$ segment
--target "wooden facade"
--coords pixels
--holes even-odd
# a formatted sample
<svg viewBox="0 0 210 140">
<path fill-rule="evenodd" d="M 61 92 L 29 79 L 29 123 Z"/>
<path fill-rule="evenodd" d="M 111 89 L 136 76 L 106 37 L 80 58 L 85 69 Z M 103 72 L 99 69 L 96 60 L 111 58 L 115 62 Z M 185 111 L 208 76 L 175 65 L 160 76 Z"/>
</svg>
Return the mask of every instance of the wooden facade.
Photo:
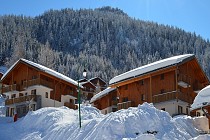
<svg viewBox="0 0 210 140">
<path fill-rule="evenodd" d="M 94 102 L 94 106 L 100 110 L 104 111 L 102 113 L 106 114 L 110 112 L 114 112 L 117 111 L 117 102 L 118 104 L 117 97 L 117 90 L 114 90 L 110 91 L 107 95 L 103 96 L 97 100 L 95 101 Z"/>
<path fill-rule="evenodd" d="M 79 80 L 79 81 L 84 88 L 83 89 L 83 96 L 84 100 L 89 101 L 90 101 L 93 96 L 101 91 L 104 91 L 102 90 L 106 89 L 107 85 L 105 81 L 98 77 L 94 77 L 96 78 L 92 78 L 88 80 L 87 79 L 83 79 Z"/>
<path fill-rule="evenodd" d="M 88 100 L 88 101 L 92 98 L 95 93 L 96 88 L 95 85 L 94 86 L 91 82 L 87 81 L 86 82 L 82 82 L 81 84 L 84 88 L 83 89 L 83 100 Z"/>
<path fill-rule="evenodd" d="M 98 90 L 99 92 L 107 88 L 107 83 L 102 79 L 98 77 L 94 77 L 96 78 L 92 78 L 88 80 L 93 84 L 98 88 L 100 88 Z"/>
<path fill-rule="evenodd" d="M 177 108 L 177 111 L 171 111 L 172 116 L 179 114 L 189 114 L 189 110 L 190 104 L 192 104 L 194 99 L 197 94 L 197 92 L 209 84 L 209 81 L 196 59 L 195 56 L 191 56 L 183 61 L 183 62 L 171 65 L 151 71 L 147 72 L 143 74 L 122 80 L 111 84 L 110 87 L 117 89 L 118 106 L 118 110 L 121 109 L 125 109 L 132 106 L 137 106 L 145 102 L 153 103 L 157 108 L 165 110 L 168 106 L 169 102 L 172 107 L 171 108 Z M 106 98 L 104 97 L 100 99 L 100 102 L 104 102 L 102 100 Z M 104 104 L 100 106 L 108 106 Z M 170 107 L 169 110 L 170 111 Z"/>
<path fill-rule="evenodd" d="M 6 105 L 9 109 L 13 108 L 12 109 L 16 108 L 17 105 L 22 105 L 26 104 L 27 101 L 33 100 L 35 106 L 34 110 L 38 109 L 40 107 L 46 107 L 42 104 L 38 105 L 36 101 L 37 96 L 40 96 L 41 98 L 46 97 L 48 100 L 45 101 L 54 102 L 55 106 L 55 102 L 61 103 L 62 101 L 61 96 L 66 97 L 65 95 L 70 95 L 68 96 L 74 98 L 67 101 L 65 100 L 64 104 L 62 105 L 66 105 L 71 108 L 76 109 L 75 104 L 74 106 L 75 101 L 71 101 L 77 98 L 77 85 L 62 79 L 62 77 L 56 77 L 55 75 L 51 74 L 48 73 L 38 67 L 35 66 L 28 63 L 22 59 L 21 58 L 3 78 L 2 76 L 2 93 L 6 95 L 7 96 Z M 48 106 L 52 106 L 54 104 L 50 102 Z M 8 116 L 12 115 L 11 110 L 9 114 L 8 112 Z M 43 100 L 45 99 L 41 99 L 39 100 Z"/>
</svg>

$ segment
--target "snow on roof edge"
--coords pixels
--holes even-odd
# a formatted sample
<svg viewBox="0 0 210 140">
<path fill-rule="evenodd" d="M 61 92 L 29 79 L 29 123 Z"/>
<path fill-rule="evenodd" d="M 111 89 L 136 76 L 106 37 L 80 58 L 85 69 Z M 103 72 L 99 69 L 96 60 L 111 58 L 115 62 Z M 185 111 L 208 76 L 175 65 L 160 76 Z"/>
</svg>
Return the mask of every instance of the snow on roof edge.
<svg viewBox="0 0 210 140">
<path fill-rule="evenodd" d="M 110 92 L 115 90 L 116 88 L 107 87 L 107 88 L 93 96 L 90 101 L 90 103 L 91 103 L 103 97 L 109 93 Z"/>
<path fill-rule="evenodd" d="M 22 58 L 20 59 L 13 64 L 2 77 L 1 80 L 5 78 L 10 71 L 16 66 L 18 62 L 22 61 L 32 66 L 44 71 L 45 72 L 56 77 L 72 84 L 78 86 L 78 82 L 77 82 L 70 78 L 62 74 L 51 69 L 44 66 L 28 60 Z M 83 87 L 83 86 L 80 85 L 80 87 L 84 88 Z"/>
<path fill-rule="evenodd" d="M 16 65 L 20 60 L 20 59 L 14 63 L 4 74 L 1 79 L 2 81 L 6 76 Z"/>
<path fill-rule="evenodd" d="M 95 87 L 96 87 L 92 82 L 88 81 L 84 82 L 80 82 L 81 86 L 82 85 L 89 83 Z"/>
<path fill-rule="evenodd" d="M 103 82 L 107 84 L 102 78 L 98 77 L 94 77 L 88 80 L 89 81 L 94 80 L 94 79 L 98 78 L 102 80 Z"/>
<path fill-rule="evenodd" d="M 140 67 L 134 69 L 121 74 L 116 76 L 109 81 L 110 86 L 111 85 L 128 79 L 133 78 L 137 76 L 139 76 L 153 71 L 156 70 L 170 66 L 180 63 L 187 59 L 191 57 L 195 57 L 195 55 L 193 54 L 183 54 L 185 55 L 180 55 L 171 57 L 154 62 Z"/>
</svg>

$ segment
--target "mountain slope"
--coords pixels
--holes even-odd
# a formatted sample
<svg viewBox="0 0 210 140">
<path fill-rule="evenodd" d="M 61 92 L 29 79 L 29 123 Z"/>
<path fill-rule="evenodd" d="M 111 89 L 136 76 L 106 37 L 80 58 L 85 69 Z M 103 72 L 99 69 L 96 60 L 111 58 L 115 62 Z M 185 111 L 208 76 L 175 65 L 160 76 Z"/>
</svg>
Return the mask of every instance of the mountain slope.
<svg viewBox="0 0 210 140">
<path fill-rule="evenodd" d="M 208 62 L 210 59 L 210 43 L 193 33 L 189 33 L 175 27 L 160 25 L 156 23 L 142 21 L 131 18 L 129 16 L 119 9 L 114 9 L 110 7 L 102 7 L 104 8 L 74 10 L 70 9 L 56 10 L 51 10 L 41 15 L 34 18 L 19 16 L 4 16 L 0 17 L 0 47 L 2 48 L 0 62 L 10 65 L 16 60 L 21 57 L 40 63 L 65 74 L 76 80 L 80 75 L 85 67 L 89 73 L 88 77 L 100 76 L 108 81 L 110 79 L 116 75 L 137 67 L 174 55 L 189 53 L 194 53 L 203 67 L 208 76 L 210 75 L 210 65 Z"/>
</svg>

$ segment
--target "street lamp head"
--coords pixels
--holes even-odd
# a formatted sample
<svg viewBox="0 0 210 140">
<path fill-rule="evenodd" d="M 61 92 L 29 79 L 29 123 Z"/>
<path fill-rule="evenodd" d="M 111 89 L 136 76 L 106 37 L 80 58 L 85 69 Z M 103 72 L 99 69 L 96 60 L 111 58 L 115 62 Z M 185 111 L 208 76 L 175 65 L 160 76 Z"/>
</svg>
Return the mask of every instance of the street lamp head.
<svg viewBox="0 0 210 140">
<path fill-rule="evenodd" d="M 83 71 L 83 77 L 85 77 L 86 79 L 87 73 L 86 69 L 85 68 Z"/>
</svg>

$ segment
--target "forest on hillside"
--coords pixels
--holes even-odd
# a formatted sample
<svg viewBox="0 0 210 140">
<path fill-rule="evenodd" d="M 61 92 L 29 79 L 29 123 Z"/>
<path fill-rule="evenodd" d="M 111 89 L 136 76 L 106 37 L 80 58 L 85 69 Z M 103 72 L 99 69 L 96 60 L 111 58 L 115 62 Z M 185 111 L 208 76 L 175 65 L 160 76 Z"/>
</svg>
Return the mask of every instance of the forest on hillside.
<svg viewBox="0 0 210 140">
<path fill-rule="evenodd" d="M 112 77 L 140 66 L 165 58 L 176 55 L 190 53 L 195 54 L 208 77 L 210 77 L 210 44 L 209 40 L 205 40 L 194 33 L 185 32 L 184 30 L 171 26 L 160 25 L 156 23 L 135 19 L 130 17 L 120 9 L 108 7 L 102 7 L 104 8 L 92 9 L 85 9 L 75 10 L 71 9 L 55 10 L 50 10 L 41 15 L 34 17 L 30 17 L 10 15 L 0 16 L 0 65 L 10 66 L 20 58 L 24 58 L 46 66 L 62 73 L 76 80 L 76 79 L 81 78 L 83 69 L 87 69 L 88 73 L 88 77 L 100 76 L 108 82 Z"/>
</svg>

